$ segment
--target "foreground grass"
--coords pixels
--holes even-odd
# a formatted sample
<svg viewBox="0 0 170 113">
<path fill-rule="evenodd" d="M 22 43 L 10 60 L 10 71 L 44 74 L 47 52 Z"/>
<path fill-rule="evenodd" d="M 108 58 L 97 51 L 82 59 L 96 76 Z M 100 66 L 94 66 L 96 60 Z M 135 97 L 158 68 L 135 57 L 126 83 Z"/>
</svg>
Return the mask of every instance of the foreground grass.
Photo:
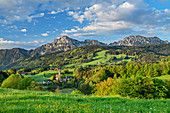
<svg viewBox="0 0 170 113">
<path fill-rule="evenodd" d="M 23 113 L 27 112 L 31 113 L 40 112 L 38 113 L 51 112 L 62 112 L 60 113 L 69 112 L 82 113 L 86 112 L 91 113 L 102 113 L 102 112 L 106 113 L 115 112 L 115 113 L 138 112 L 143 113 L 141 112 L 148 113 L 146 112 L 155 113 L 169 113 L 170 111 L 170 101 L 168 100 L 154 100 L 134 99 L 130 99 L 114 97 L 97 97 L 91 96 L 75 95 L 61 94 L 46 92 L 30 91 L 26 91 L 7 89 L 1 89 L 0 87 L 0 112 L 3 113 L 13 113 L 11 112 L 19 113 Z"/>
<path fill-rule="evenodd" d="M 170 75 L 161 75 L 163 76 L 156 77 L 154 77 L 162 80 L 167 79 L 165 80 L 170 80 Z"/>
</svg>

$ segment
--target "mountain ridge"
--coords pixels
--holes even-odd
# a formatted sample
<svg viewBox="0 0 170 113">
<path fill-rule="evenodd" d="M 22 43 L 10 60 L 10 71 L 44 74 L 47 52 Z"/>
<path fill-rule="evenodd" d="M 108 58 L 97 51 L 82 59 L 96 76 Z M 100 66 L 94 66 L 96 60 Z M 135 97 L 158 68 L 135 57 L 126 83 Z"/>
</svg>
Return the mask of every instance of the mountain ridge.
<svg viewBox="0 0 170 113">
<path fill-rule="evenodd" d="M 108 44 L 114 46 L 119 45 L 130 46 L 134 46 L 149 45 L 153 45 L 164 44 L 168 44 L 169 42 L 168 41 L 164 41 L 157 37 L 146 37 L 139 35 L 134 35 L 136 36 L 132 36 L 126 37 L 122 40 Z"/>
<path fill-rule="evenodd" d="M 41 46 L 35 49 L 27 50 L 21 48 L 5 49 L 1 49 L 0 52 L 0 67 L 2 67 L 11 63 L 18 61 L 23 60 L 27 58 L 40 56 L 42 55 L 55 53 L 56 54 L 70 50 L 75 49 L 75 48 L 89 45 L 93 45 L 108 46 L 116 46 L 120 45 L 125 46 L 131 46 L 144 45 L 148 45 L 153 44 L 151 45 L 158 44 L 167 44 L 168 42 L 162 40 L 157 37 L 151 37 L 149 38 L 137 35 L 138 36 L 133 36 L 127 37 L 124 39 L 120 41 L 112 43 L 108 45 L 104 43 L 100 42 L 97 40 L 92 40 L 88 39 L 83 41 L 79 41 L 75 39 L 70 38 L 67 36 L 60 37 L 59 39 L 55 39 L 52 43 L 48 43 Z M 139 41 L 138 39 L 139 37 Z M 141 40 L 143 41 L 140 41 Z M 141 43 L 138 43 L 139 42 Z"/>
</svg>

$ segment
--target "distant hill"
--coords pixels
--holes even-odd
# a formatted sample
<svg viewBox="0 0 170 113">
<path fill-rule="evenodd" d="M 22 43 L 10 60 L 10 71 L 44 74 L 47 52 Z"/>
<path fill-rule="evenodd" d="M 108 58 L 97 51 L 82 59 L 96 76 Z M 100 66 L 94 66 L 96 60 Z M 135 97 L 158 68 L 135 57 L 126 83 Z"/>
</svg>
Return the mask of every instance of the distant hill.
<svg viewBox="0 0 170 113">
<path fill-rule="evenodd" d="M 157 37 L 146 37 L 138 35 L 134 36 L 131 36 L 127 37 L 122 40 L 108 44 L 110 45 L 114 46 L 112 45 L 119 45 L 130 46 L 134 46 L 149 45 L 153 45 L 164 44 L 168 44 L 168 41 L 164 41 Z"/>
<path fill-rule="evenodd" d="M 24 59 L 24 60 L 17 61 L 9 64 L 4 67 L 0 67 L 0 69 L 4 69 L 4 70 L 12 68 L 20 69 L 21 68 L 27 67 L 34 68 L 38 68 L 47 66 L 52 65 L 59 67 L 60 67 L 72 64 L 72 66 L 76 66 L 73 64 L 78 64 L 91 62 L 96 60 L 97 63 L 97 59 L 96 53 L 102 51 L 108 51 L 101 56 L 106 55 L 106 58 L 109 54 L 112 55 L 118 55 L 125 54 L 123 55 L 133 56 L 135 61 L 140 62 L 155 62 L 159 61 L 163 58 L 165 58 L 170 55 L 170 44 L 162 44 L 160 45 L 156 45 L 138 46 L 107 46 L 93 45 L 89 45 L 81 47 L 75 48 L 76 49 L 65 51 L 67 52 L 57 53 L 47 54 L 39 56 L 36 56 Z M 97 57 L 100 58 L 100 56 Z"/>
<path fill-rule="evenodd" d="M 103 43 L 96 40 L 90 40 L 80 41 L 70 38 L 66 36 L 64 36 L 58 39 L 55 39 L 52 43 L 48 43 L 39 47 L 34 50 L 29 50 L 29 51 L 24 49 L 18 48 L 10 49 L 6 49 L 0 50 L 0 69 L 4 67 L 4 66 L 17 61 L 22 60 L 27 58 L 37 56 L 35 57 L 42 55 L 54 53 L 56 54 L 59 53 L 73 49 L 75 49 L 75 48 L 87 45 L 107 45 Z"/>
<path fill-rule="evenodd" d="M 90 40 L 80 41 L 70 38 L 66 36 L 64 36 L 58 39 L 55 39 L 52 43 L 48 43 L 37 48 L 33 50 L 27 50 L 19 48 L 9 49 L 4 49 L 0 50 L 0 70 L 5 69 L 14 68 L 18 68 L 25 67 L 28 62 L 28 64 L 34 60 L 27 62 L 19 66 L 14 66 L 18 64 L 15 62 L 20 62 L 24 60 L 33 59 L 37 59 L 41 56 L 47 56 L 47 54 L 49 58 L 54 55 L 70 50 L 80 47 L 85 46 L 88 52 L 88 45 L 95 45 L 102 46 L 106 46 L 106 48 L 112 47 L 112 46 L 116 45 L 116 46 L 120 45 L 127 46 L 133 46 L 135 47 L 139 45 L 147 45 L 164 44 L 166 45 L 162 48 L 156 49 L 156 51 L 152 48 L 153 51 L 161 54 L 168 54 L 170 49 L 168 51 L 169 45 L 167 43 L 169 42 L 160 40 L 158 37 L 149 37 L 137 36 L 133 36 L 127 37 L 121 41 L 115 42 L 110 44 L 109 46 L 107 44 L 100 42 L 96 40 Z M 35 64 L 34 61 L 32 66 L 35 67 L 41 64 L 45 65 L 45 64 L 41 62 L 40 64 L 33 65 Z M 155 47 L 157 48 L 159 47 L 153 46 L 150 47 Z M 164 48 L 165 46 L 167 47 L 165 48 Z M 120 47 L 119 47 L 120 49 L 122 48 Z M 75 53 L 78 54 L 80 53 Z M 144 48 L 146 48 L 145 46 Z M 95 49 L 94 47 L 93 49 Z M 84 54 L 86 54 L 85 52 Z M 30 64 L 29 66 L 31 66 Z"/>
<path fill-rule="evenodd" d="M 30 55 L 27 50 L 19 48 L 15 48 L 11 49 L 4 49 L 0 50 L 0 67 L 3 67 L 8 64 L 14 62 L 25 59 L 30 57 Z"/>
</svg>

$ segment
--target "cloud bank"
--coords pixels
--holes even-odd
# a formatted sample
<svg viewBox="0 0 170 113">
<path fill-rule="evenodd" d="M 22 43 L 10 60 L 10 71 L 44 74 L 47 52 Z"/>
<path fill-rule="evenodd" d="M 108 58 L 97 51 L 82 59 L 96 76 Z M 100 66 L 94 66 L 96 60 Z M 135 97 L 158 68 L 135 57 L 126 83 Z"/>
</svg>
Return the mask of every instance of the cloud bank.
<svg viewBox="0 0 170 113">
<path fill-rule="evenodd" d="M 86 26 L 82 28 L 77 28 L 69 30 L 66 30 L 62 33 L 66 33 L 72 36 L 82 36 L 81 32 L 82 33 L 89 34 L 94 34 L 98 35 L 98 34 L 102 35 L 106 35 L 110 34 L 110 35 L 114 34 L 115 35 L 134 34 L 132 33 L 139 34 L 151 35 L 155 34 L 155 35 L 160 33 L 164 34 L 165 32 L 169 32 L 170 24 L 170 9 L 158 10 L 154 8 L 147 8 L 148 4 L 147 4 L 141 0 L 136 1 L 132 0 L 126 0 L 128 1 L 117 4 L 95 4 L 90 7 L 85 8 L 85 12 L 79 11 L 70 11 L 69 10 L 68 15 L 72 16 L 75 20 L 81 23 L 85 21 L 90 21 L 89 25 Z M 156 32 L 158 33 L 153 33 Z"/>
<path fill-rule="evenodd" d="M 12 48 L 10 47 L 15 48 L 21 48 L 25 47 L 27 49 L 31 49 L 41 45 L 41 44 L 45 42 L 42 41 L 38 42 L 40 41 L 26 42 L 16 41 L 12 41 L 4 40 L 4 38 L 0 38 L 0 49 L 5 49 L 3 48 L 10 49 Z"/>
</svg>

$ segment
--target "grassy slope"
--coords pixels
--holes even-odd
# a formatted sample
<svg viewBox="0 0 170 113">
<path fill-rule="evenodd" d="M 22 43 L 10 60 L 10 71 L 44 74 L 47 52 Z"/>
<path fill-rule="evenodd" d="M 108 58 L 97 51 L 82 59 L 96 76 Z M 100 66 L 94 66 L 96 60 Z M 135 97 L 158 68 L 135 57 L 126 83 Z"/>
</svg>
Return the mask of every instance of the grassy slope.
<svg viewBox="0 0 170 113">
<path fill-rule="evenodd" d="M 110 64 L 117 61 L 128 61 L 126 62 L 131 61 L 133 61 L 131 60 L 135 57 L 133 56 L 127 56 L 130 57 L 130 59 L 125 59 L 121 58 L 126 56 L 127 55 L 122 54 L 118 55 L 114 55 L 106 54 L 104 53 L 108 51 L 109 50 L 102 50 L 104 51 L 97 52 L 95 55 L 95 57 L 93 57 L 93 61 L 87 63 L 83 63 L 73 64 L 67 65 L 64 67 L 69 67 L 74 65 L 77 66 L 92 65 L 101 65 L 96 63 L 96 62 L 100 62 L 104 64 Z M 115 57 L 114 56 L 118 59 L 116 60 L 115 60 L 110 63 L 106 63 L 106 61 L 108 61 L 111 57 Z"/>
<path fill-rule="evenodd" d="M 163 75 L 159 77 L 154 77 L 162 80 L 165 79 L 170 80 L 170 75 Z"/>
<path fill-rule="evenodd" d="M 48 70 L 50 71 L 45 71 L 35 75 L 25 75 L 25 77 L 33 77 L 36 82 L 43 82 L 43 80 L 48 79 L 53 75 L 58 73 L 58 70 Z M 64 74 L 65 75 L 69 76 L 73 76 L 73 70 L 75 69 L 69 69 L 69 73 L 68 74 Z M 63 74 L 63 73 L 64 71 L 65 70 L 61 70 L 61 74 Z M 41 76 L 45 73 L 45 77 Z"/>
<path fill-rule="evenodd" d="M 115 97 L 96 97 L 90 96 L 76 95 L 60 94 L 47 92 L 29 91 L 16 90 L 8 89 L 0 89 L 0 112 L 3 113 L 13 113 L 11 112 L 20 113 L 29 112 L 33 113 L 38 112 L 42 113 L 47 112 L 76 112 L 81 113 L 85 112 L 92 113 L 99 113 L 103 112 L 107 113 L 114 112 L 118 113 L 135 112 L 145 112 L 145 113 L 149 112 L 153 113 L 158 113 L 162 112 L 166 113 L 170 112 L 170 101 L 168 100 L 154 100 L 134 99 L 130 99 Z"/>
<path fill-rule="evenodd" d="M 35 75 L 25 75 L 25 77 L 33 77 L 36 82 L 41 82 L 46 79 L 48 79 L 54 74 L 58 73 L 58 71 L 48 70 L 50 71 L 45 71 Z M 45 77 L 41 76 L 44 74 L 42 73 L 45 73 Z"/>
<path fill-rule="evenodd" d="M 158 45 L 140 46 L 129 47 L 123 46 L 100 46 L 96 45 L 86 46 L 81 47 L 61 53 L 57 54 L 58 53 L 48 54 L 36 57 L 32 57 L 12 63 L 2 67 L 0 67 L 1 70 L 5 70 L 13 68 L 18 69 L 20 69 L 26 67 L 35 68 L 39 68 L 43 66 L 55 65 L 59 66 L 63 66 L 69 64 L 76 63 L 80 62 L 80 58 L 83 60 L 87 60 L 83 58 L 86 56 L 89 60 L 90 59 L 92 54 L 97 50 L 126 50 L 130 51 L 129 50 L 133 53 L 134 52 L 140 53 L 140 55 L 143 55 L 144 53 L 144 60 L 151 61 L 158 61 L 163 58 L 164 58 L 169 55 L 170 55 L 170 44 L 161 44 L 163 45 Z M 143 56 L 142 57 L 143 59 Z"/>
</svg>

